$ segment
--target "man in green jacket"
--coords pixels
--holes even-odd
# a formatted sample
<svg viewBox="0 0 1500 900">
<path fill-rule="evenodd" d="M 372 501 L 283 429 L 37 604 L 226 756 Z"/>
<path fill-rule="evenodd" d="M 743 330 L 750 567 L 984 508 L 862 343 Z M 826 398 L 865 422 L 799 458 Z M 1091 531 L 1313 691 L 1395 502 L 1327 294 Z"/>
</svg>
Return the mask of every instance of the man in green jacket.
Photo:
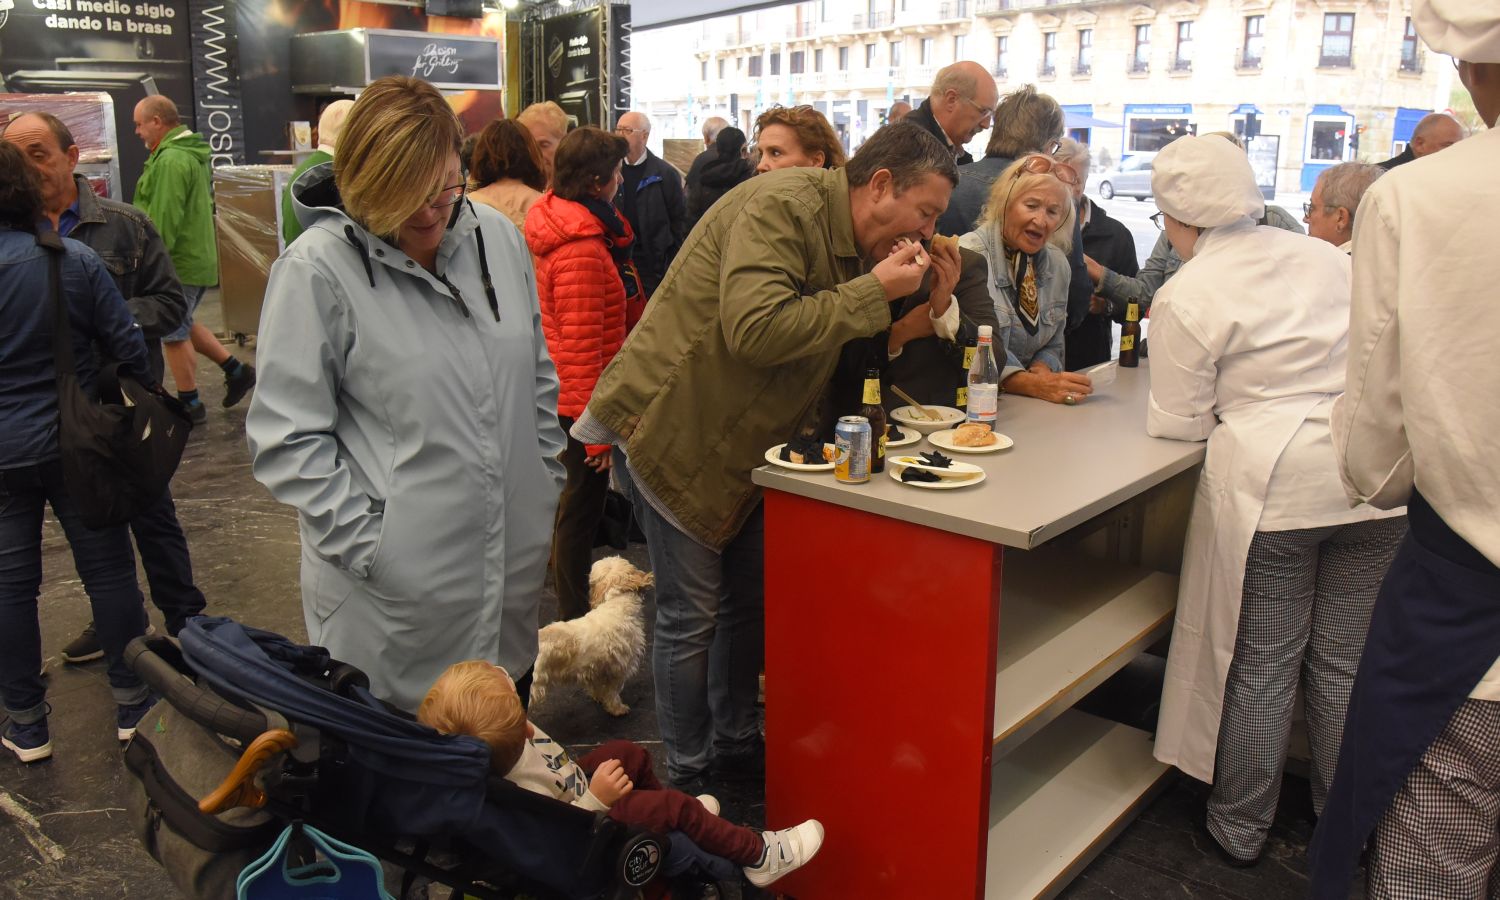
<svg viewBox="0 0 1500 900">
<path fill-rule="evenodd" d="M 321 113 L 318 124 L 317 149 L 298 164 L 288 181 L 282 195 L 282 232 L 285 245 L 290 245 L 304 230 L 296 217 L 292 199 L 292 186 L 303 173 L 316 166 L 333 160 L 339 133 L 353 104 L 353 100 L 341 99 L 331 102 Z"/>
<path fill-rule="evenodd" d="M 195 350 L 222 367 L 226 381 L 225 407 L 233 406 L 247 394 L 255 383 L 255 369 L 232 356 L 206 327 L 193 321 L 193 315 L 207 288 L 218 284 L 218 264 L 209 160 L 210 150 L 202 136 L 188 130 L 181 122 L 177 108 L 170 98 L 153 94 L 140 101 L 134 109 L 135 132 L 151 152 L 136 186 L 134 204 L 151 218 L 167 248 L 182 285 L 187 305 L 187 319 L 182 327 L 163 338 L 164 354 L 181 398 L 187 406 L 195 424 L 206 422 L 207 413 L 197 391 Z"/>
<path fill-rule="evenodd" d="M 846 343 L 890 328 L 889 300 L 915 292 L 930 261 L 919 241 L 928 240 L 958 178 L 952 154 L 917 125 L 884 128 L 868 140 L 843 170 L 783 169 L 757 177 L 728 192 L 693 228 L 629 339 L 602 376 L 572 434 L 584 443 L 623 445 L 656 580 L 657 616 L 653 657 L 657 702 L 671 782 L 687 791 L 707 777 L 755 776 L 764 766 L 755 705 L 763 655 L 763 530 L 759 492 L 749 477 L 767 448 L 788 439 L 818 400 Z"/>
</svg>

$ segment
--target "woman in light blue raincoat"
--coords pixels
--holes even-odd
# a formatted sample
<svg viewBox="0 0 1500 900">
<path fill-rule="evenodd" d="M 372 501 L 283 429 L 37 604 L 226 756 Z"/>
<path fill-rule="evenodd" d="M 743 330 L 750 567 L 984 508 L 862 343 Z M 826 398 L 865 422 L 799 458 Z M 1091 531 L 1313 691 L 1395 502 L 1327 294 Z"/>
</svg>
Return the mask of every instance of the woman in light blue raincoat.
<svg viewBox="0 0 1500 900">
<path fill-rule="evenodd" d="M 272 267 L 259 335 L 260 379 L 246 423 L 255 475 L 277 499 L 298 509 L 302 547 L 301 586 L 309 640 L 368 673 L 374 694 L 411 711 L 447 664 L 472 657 L 497 662 L 527 686 L 537 647 L 538 611 L 554 514 L 565 470 L 557 459 L 565 444 L 556 416 L 557 379 L 542 335 L 531 260 L 519 233 L 500 213 L 465 201 L 459 155 L 462 128 L 439 92 L 417 79 L 389 76 L 370 85 L 349 113 L 335 162 L 309 169 L 293 185 L 294 207 L 306 231 Z"/>
</svg>

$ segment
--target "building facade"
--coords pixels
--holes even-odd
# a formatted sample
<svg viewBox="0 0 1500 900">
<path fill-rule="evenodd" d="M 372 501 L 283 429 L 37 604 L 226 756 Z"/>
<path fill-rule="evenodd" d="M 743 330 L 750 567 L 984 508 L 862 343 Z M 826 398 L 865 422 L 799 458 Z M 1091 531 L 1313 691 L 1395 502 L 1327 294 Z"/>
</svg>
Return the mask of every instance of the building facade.
<svg viewBox="0 0 1500 900">
<path fill-rule="evenodd" d="M 963 58 L 989 66 L 1003 93 L 1029 82 L 1055 97 L 1068 112 L 1070 134 L 1090 144 L 1100 164 L 1156 149 L 1183 133 L 1221 130 L 1256 135 L 1250 150 L 1263 184 L 1285 191 L 1309 191 L 1319 172 L 1342 160 L 1380 161 L 1401 151 L 1422 114 L 1444 107 L 1454 78 L 1447 58 L 1430 55 L 1411 29 L 1410 0 L 814 0 L 635 34 L 633 64 L 635 105 L 652 113 L 662 137 L 691 137 L 704 118 L 720 114 L 750 134 L 756 114 L 773 104 L 812 104 L 827 116 L 852 150 L 883 123 L 885 110 L 896 100 L 921 102 L 938 68 Z M 982 154 L 983 132 L 970 150 Z"/>
</svg>

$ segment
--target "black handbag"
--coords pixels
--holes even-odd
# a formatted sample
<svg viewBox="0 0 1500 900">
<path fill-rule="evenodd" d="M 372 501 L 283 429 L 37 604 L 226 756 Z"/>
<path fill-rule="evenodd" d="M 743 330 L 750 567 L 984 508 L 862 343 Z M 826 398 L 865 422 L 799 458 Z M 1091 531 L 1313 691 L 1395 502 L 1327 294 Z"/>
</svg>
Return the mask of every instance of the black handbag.
<svg viewBox="0 0 1500 900">
<path fill-rule="evenodd" d="M 627 549 L 631 529 L 633 512 L 630 500 L 623 494 L 610 488 L 605 498 L 603 512 L 593 543 L 594 547 L 608 546 L 618 551 L 623 551 Z"/>
<path fill-rule="evenodd" d="M 124 523 L 158 499 L 167 488 L 181 458 L 192 424 L 185 406 L 178 400 L 143 385 L 115 362 L 101 367 L 97 400 L 90 398 L 81 386 L 75 365 L 71 327 L 63 289 L 64 245 L 55 232 L 43 230 L 35 240 L 48 251 L 50 266 L 50 290 L 54 313 L 53 349 L 59 409 L 58 435 L 65 486 L 85 525 L 96 529 Z"/>
</svg>

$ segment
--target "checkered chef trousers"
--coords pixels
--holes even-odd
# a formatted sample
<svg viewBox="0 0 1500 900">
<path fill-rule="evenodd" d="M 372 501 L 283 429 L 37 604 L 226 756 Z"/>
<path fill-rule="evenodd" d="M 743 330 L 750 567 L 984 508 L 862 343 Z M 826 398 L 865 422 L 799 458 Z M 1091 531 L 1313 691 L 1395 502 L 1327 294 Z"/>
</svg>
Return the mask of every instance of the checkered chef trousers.
<svg viewBox="0 0 1500 900">
<path fill-rule="evenodd" d="M 1227 678 L 1217 748 L 1214 786 L 1208 802 L 1208 828 L 1230 854 L 1249 861 L 1260 854 L 1275 814 L 1290 735 L 1295 694 L 1301 681 L 1311 754 L 1314 809 L 1320 813 L 1336 767 L 1346 712 L 1376 596 L 1407 527 L 1404 515 L 1339 526 L 1255 533 L 1249 549 L 1235 648 Z"/>
<path fill-rule="evenodd" d="M 1500 900 L 1500 731 L 1500 702 L 1468 699 L 1423 755 L 1376 828 L 1368 873 L 1368 899 L 1373 900 L 1427 900 L 1432 897 L 1453 900 Z"/>
</svg>

